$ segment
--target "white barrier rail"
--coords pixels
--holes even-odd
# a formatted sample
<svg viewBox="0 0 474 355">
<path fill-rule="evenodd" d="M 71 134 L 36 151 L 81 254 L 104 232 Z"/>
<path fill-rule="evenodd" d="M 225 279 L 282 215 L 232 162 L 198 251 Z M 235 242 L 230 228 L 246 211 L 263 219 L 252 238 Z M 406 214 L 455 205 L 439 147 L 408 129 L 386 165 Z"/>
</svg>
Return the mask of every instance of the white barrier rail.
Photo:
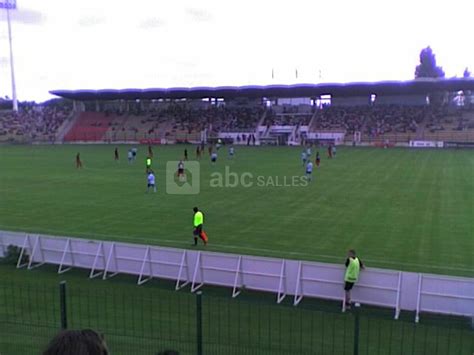
<svg viewBox="0 0 474 355">
<path fill-rule="evenodd" d="M 418 292 L 417 299 L 416 316 L 415 321 L 418 322 L 420 312 L 427 312 L 463 316 L 465 315 L 474 316 L 474 283 L 473 279 L 456 277 L 446 277 L 434 275 L 419 274 Z M 470 314 L 465 312 L 470 309 Z"/>
<path fill-rule="evenodd" d="M 296 307 L 305 297 L 309 297 L 341 301 L 343 311 L 345 310 L 343 284 L 344 266 L 333 264 L 219 253 L 104 241 L 0 231 L 0 256 L 5 255 L 8 245 L 14 245 L 22 248 L 17 263 L 17 268 L 33 269 L 46 263 L 58 266 L 58 273 L 63 273 L 73 268 L 90 269 L 89 278 L 101 277 L 105 280 L 121 273 L 137 276 L 137 284 L 141 285 L 155 278 L 174 280 L 176 291 L 190 284 L 191 293 L 206 285 L 217 285 L 232 288 L 232 297 L 237 297 L 243 289 L 249 289 L 274 293 L 279 304 L 287 295 L 294 296 L 293 303 Z M 469 316 L 474 316 L 474 279 L 413 273 L 371 268 L 367 268 L 361 272 L 359 281 L 353 289 L 352 298 L 357 303 L 386 307 L 394 309 L 394 318 L 397 319 L 401 310 L 415 311 L 417 322 L 422 312 Z M 26 262 L 22 262 L 27 254 L 28 258 Z"/>
<path fill-rule="evenodd" d="M 329 299 L 340 300 L 343 302 L 343 311 L 345 311 L 345 297 L 339 296 L 339 291 L 343 288 L 344 282 L 343 283 L 344 270 L 338 265 L 319 263 L 299 262 L 294 300 L 294 305 L 298 305 L 304 296 Z M 373 305 L 391 308 L 395 310 L 394 318 L 398 319 L 400 311 L 400 301 L 402 273 L 397 271 L 370 269 L 370 273 L 362 272 L 356 287 L 352 294 L 352 300 L 361 303 L 369 303 Z"/>
<path fill-rule="evenodd" d="M 243 288 L 277 293 L 277 303 L 279 303 L 286 297 L 285 276 L 285 260 L 267 258 L 263 260 L 259 258 L 238 255 L 214 253 L 202 252 L 198 252 L 192 280 L 191 292 L 194 292 L 206 284 L 222 286 L 232 287 L 232 297 L 238 296 Z M 275 270 L 275 272 L 261 271 L 263 270 Z M 278 264 L 279 272 L 275 269 Z"/>
</svg>

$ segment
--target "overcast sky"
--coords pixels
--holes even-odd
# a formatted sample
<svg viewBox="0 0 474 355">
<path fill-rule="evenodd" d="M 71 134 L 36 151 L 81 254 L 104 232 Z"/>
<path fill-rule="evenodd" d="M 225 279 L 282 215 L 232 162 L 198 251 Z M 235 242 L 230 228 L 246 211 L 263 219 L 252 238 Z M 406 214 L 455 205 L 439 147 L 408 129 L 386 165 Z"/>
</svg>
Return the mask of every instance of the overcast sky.
<svg viewBox="0 0 474 355">
<path fill-rule="evenodd" d="M 448 77 L 461 74 L 466 66 L 474 69 L 474 43 L 472 35 L 474 0 L 441 1 L 433 0 L 330 0 L 326 1 L 312 0 L 271 1 L 185 0 L 17 0 L 18 10 L 13 14 L 13 42 L 19 100 L 42 100 L 50 98 L 48 91 L 54 89 L 80 89 L 174 87 L 263 84 L 367 81 L 412 79 L 421 47 L 431 45 Z M 6 16 L 2 10 L 0 26 L 0 96 L 11 95 Z"/>
</svg>

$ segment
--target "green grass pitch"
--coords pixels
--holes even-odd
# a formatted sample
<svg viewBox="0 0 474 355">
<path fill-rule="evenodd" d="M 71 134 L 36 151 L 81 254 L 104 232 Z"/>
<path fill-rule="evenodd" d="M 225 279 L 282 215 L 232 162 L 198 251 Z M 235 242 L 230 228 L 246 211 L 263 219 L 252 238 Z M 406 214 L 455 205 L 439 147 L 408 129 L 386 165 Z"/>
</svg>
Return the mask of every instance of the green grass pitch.
<svg viewBox="0 0 474 355">
<path fill-rule="evenodd" d="M 117 163 L 113 158 L 114 145 L 0 146 L 0 229 L 13 230 L 180 247 L 192 248 L 192 206 L 199 206 L 205 214 L 205 227 L 210 239 L 207 250 L 329 262 L 343 262 L 347 248 L 355 248 L 368 266 L 466 276 L 473 276 L 474 252 L 474 152 L 470 150 L 417 150 L 401 149 L 339 148 L 335 159 L 329 160 L 321 148 L 322 165 L 313 174 L 313 181 L 306 187 L 300 177 L 305 173 L 300 159 L 301 148 L 279 147 L 237 147 L 234 160 L 229 160 L 226 147 L 220 150 L 217 165 L 211 165 L 207 152 L 200 162 L 200 193 L 196 195 L 172 195 L 165 192 L 165 167 L 167 161 L 181 159 L 185 146 L 155 146 L 153 168 L 156 173 L 158 192 L 146 194 L 145 158 L 146 146 L 139 146 L 137 161 L 132 165 L 127 164 L 126 153 L 129 146 L 120 146 L 121 161 Z M 211 187 L 211 178 L 216 183 L 214 172 L 223 173 L 227 170 L 238 174 L 251 173 L 253 178 L 245 180 L 254 184 L 250 187 Z M 85 168 L 77 171 L 74 160 L 76 152 L 80 152 Z M 191 160 L 195 159 L 194 146 L 187 146 Z"/>
</svg>

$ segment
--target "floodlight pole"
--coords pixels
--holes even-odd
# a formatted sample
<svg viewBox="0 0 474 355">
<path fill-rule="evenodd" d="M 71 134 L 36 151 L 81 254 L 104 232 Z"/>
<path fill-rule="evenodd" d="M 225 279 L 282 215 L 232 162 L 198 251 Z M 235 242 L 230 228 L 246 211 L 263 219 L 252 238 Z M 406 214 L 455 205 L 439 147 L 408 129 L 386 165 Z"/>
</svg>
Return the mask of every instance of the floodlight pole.
<svg viewBox="0 0 474 355">
<path fill-rule="evenodd" d="M 10 13 L 10 9 L 9 2 L 8 0 L 6 9 L 7 13 L 8 35 L 9 40 L 10 58 L 11 79 L 12 91 L 13 109 L 16 113 L 18 110 L 18 103 L 16 89 L 15 77 L 14 70 L 13 51 L 12 44 L 12 33 L 11 28 Z"/>
</svg>

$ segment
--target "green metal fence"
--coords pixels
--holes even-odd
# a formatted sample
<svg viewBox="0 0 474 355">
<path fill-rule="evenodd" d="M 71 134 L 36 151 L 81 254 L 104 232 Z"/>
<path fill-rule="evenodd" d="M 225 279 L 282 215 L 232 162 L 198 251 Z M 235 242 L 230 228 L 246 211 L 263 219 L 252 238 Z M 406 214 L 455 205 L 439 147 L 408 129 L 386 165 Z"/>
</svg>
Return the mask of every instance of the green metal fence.
<svg viewBox="0 0 474 355">
<path fill-rule="evenodd" d="M 112 282 L 103 287 L 96 287 L 94 283 L 79 285 L 62 283 L 58 285 L 11 282 L 0 283 L 0 355 L 40 354 L 48 342 L 61 328 L 72 329 L 92 328 L 105 334 L 111 354 L 156 354 L 167 349 L 176 351 L 180 354 L 257 354 L 261 355 L 290 354 L 460 354 L 472 355 L 474 351 L 474 333 L 467 319 L 430 318 L 425 316 L 419 324 L 414 324 L 412 315 L 406 319 L 392 320 L 390 312 L 368 310 L 364 307 L 342 314 L 336 306 L 323 307 L 311 301 L 305 301 L 297 307 L 287 304 L 277 305 L 266 297 L 254 297 L 243 295 L 235 299 L 204 290 L 201 295 L 182 291 L 178 292 L 156 287 L 114 287 Z"/>
</svg>

